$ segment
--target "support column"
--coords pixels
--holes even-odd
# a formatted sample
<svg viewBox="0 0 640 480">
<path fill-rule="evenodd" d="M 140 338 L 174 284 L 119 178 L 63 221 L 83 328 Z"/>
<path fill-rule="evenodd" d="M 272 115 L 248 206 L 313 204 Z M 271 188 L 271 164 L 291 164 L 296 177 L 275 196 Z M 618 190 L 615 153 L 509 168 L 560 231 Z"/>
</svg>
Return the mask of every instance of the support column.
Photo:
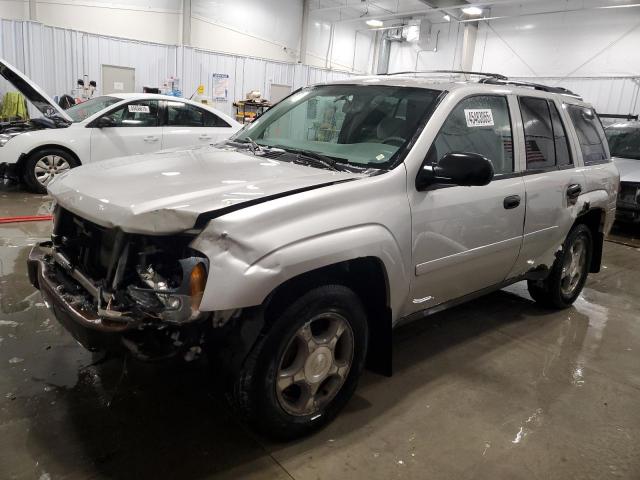
<svg viewBox="0 0 640 480">
<path fill-rule="evenodd" d="M 476 43 L 478 29 L 478 25 L 475 21 L 471 23 L 465 23 L 463 38 L 460 66 L 461 70 L 471 71 L 473 67 L 473 61 Z"/>
<path fill-rule="evenodd" d="M 33 21 L 37 21 L 38 20 L 37 15 L 37 1 L 35 0 L 29 0 L 28 4 L 29 6 L 29 20 Z"/>
<path fill-rule="evenodd" d="M 183 0 L 182 17 L 182 45 L 191 45 L 191 0 Z"/>
<path fill-rule="evenodd" d="M 308 34 L 309 22 L 310 0 L 303 0 L 303 10 L 301 30 L 300 50 L 299 55 L 299 59 L 298 63 L 305 64 L 307 63 L 307 52 Z"/>
</svg>

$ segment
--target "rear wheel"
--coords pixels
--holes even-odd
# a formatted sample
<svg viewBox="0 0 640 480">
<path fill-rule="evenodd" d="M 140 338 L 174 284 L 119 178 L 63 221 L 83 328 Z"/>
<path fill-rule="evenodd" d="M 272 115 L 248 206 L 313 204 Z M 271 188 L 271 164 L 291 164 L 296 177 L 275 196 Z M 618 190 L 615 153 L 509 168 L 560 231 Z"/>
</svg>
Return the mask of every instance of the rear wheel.
<svg viewBox="0 0 640 480">
<path fill-rule="evenodd" d="M 238 378 L 234 383 L 231 395 L 232 402 L 245 420 L 262 432 L 279 439 L 290 439 L 310 433 L 333 419 L 353 394 L 364 365 L 368 331 L 364 309 L 358 297 L 348 288 L 338 285 L 328 285 L 312 289 L 285 308 L 283 312 L 275 318 L 257 342 L 246 361 Z"/>
<path fill-rule="evenodd" d="M 79 165 L 79 163 L 74 157 L 64 150 L 55 148 L 48 148 L 34 152 L 25 161 L 23 172 L 23 180 L 29 190 L 35 193 L 47 193 L 47 186 L 55 176 Z"/>
<path fill-rule="evenodd" d="M 585 224 L 578 224 L 570 232 L 565 241 L 561 255 L 557 258 L 548 277 L 541 281 L 528 281 L 529 292 L 535 301 L 550 308 L 565 308 L 573 304 L 581 292 L 587 279 L 593 249 L 593 245 L 591 232 Z"/>
</svg>

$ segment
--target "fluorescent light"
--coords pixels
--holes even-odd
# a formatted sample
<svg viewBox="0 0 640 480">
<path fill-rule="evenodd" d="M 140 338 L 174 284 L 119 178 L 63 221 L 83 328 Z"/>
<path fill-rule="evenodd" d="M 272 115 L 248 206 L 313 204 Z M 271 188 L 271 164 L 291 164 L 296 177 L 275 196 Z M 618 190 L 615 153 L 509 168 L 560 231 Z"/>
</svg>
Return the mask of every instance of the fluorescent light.
<svg viewBox="0 0 640 480">
<path fill-rule="evenodd" d="M 598 7 L 598 8 L 603 9 L 624 8 L 635 7 L 639 7 L 640 5 L 640 4 L 636 3 L 638 4 L 623 4 L 619 5 L 603 6 Z"/>
<path fill-rule="evenodd" d="M 446 14 L 448 15 L 444 15 L 443 18 L 445 21 L 449 22 L 451 19 L 450 15 Z"/>
<path fill-rule="evenodd" d="M 365 22 L 368 26 L 373 27 L 381 27 L 383 26 L 383 22 L 380 20 L 374 19 L 370 19 Z"/>
<path fill-rule="evenodd" d="M 468 15 L 480 15 L 484 12 L 481 8 L 473 6 L 462 8 L 462 12 Z"/>
</svg>

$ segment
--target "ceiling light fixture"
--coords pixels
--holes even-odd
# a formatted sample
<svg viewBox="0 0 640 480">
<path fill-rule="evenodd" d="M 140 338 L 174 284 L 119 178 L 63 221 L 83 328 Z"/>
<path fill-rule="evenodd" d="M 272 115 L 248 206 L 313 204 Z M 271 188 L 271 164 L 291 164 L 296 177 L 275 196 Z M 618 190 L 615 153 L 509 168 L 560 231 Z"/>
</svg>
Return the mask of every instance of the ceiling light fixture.
<svg viewBox="0 0 640 480">
<path fill-rule="evenodd" d="M 480 15 L 484 12 L 483 11 L 480 7 L 471 6 L 462 9 L 462 12 L 468 15 Z"/>
<path fill-rule="evenodd" d="M 365 22 L 368 26 L 373 27 L 381 27 L 383 26 L 383 22 L 380 20 L 372 19 L 370 19 Z"/>
<path fill-rule="evenodd" d="M 443 19 L 448 22 L 450 22 L 451 18 L 450 15 L 447 14 L 443 16 Z"/>
<path fill-rule="evenodd" d="M 604 9 L 625 8 L 634 7 L 639 7 L 640 5 L 640 4 L 636 3 L 637 4 L 623 4 L 619 5 L 601 6 L 597 8 Z"/>
</svg>

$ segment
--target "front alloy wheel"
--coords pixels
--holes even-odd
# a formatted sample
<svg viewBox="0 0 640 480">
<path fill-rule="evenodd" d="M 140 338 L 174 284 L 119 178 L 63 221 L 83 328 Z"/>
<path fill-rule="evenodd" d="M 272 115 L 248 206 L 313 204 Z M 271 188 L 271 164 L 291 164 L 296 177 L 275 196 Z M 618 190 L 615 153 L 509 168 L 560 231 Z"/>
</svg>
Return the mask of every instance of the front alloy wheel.
<svg viewBox="0 0 640 480">
<path fill-rule="evenodd" d="M 286 348 L 279 365 L 276 387 L 278 400 L 282 408 L 292 415 L 310 415 L 320 410 L 333 399 L 344 383 L 350 370 L 353 357 L 354 342 L 352 329 L 346 319 L 337 312 L 326 312 L 313 318 L 298 329 Z"/>
<path fill-rule="evenodd" d="M 342 285 L 324 285 L 309 290 L 301 295 L 295 295 L 289 301 L 279 298 L 272 313 L 268 305 L 264 330 L 243 363 L 239 375 L 235 374 L 229 397 L 240 416 L 252 426 L 270 436 L 280 439 L 291 439 L 311 433 L 332 420 L 353 395 L 366 358 L 368 338 L 368 326 L 366 314 L 360 299 L 351 289 Z"/>
<path fill-rule="evenodd" d="M 53 154 L 43 156 L 35 164 L 34 172 L 36 179 L 42 186 L 46 187 L 54 177 L 54 176 L 72 168 L 65 158 Z"/>
</svg>

